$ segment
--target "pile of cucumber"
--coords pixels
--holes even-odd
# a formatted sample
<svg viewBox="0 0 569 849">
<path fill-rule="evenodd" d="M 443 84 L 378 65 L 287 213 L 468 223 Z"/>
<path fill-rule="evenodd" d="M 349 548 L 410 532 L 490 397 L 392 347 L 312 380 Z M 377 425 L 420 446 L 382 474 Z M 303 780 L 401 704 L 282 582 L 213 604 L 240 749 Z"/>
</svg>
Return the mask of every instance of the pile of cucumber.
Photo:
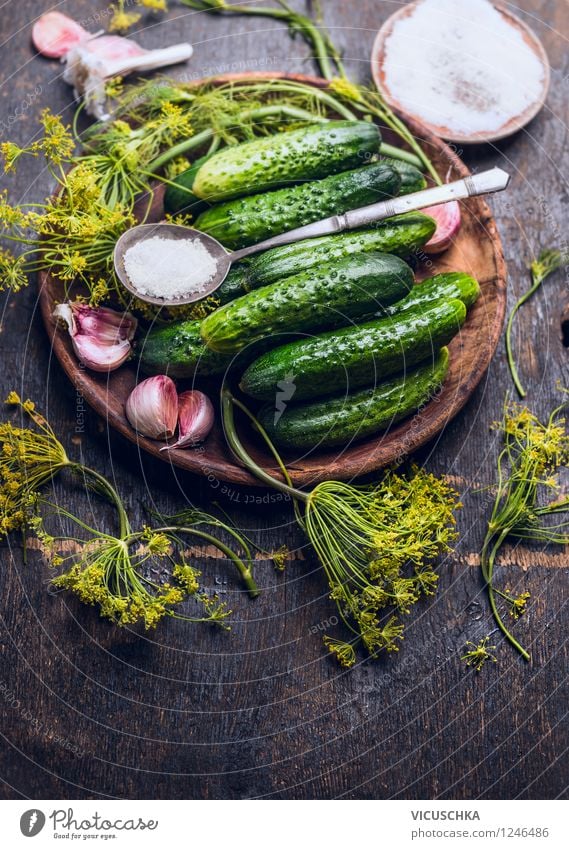
<svg viewBox="0 0 569 849">
<path fill-rule="evenodd" d="M 434 235 L 435 221 L 420 213 L 408 213 L 376 224 L 372 228 L 313 239 L 267 251 L 234 268 L 216 294 L 221 305 L 201 321 L 183 321 L 152 329 L 138 344 L 142 370 L 183 378 L 216 377 L 233 370 L 245 395 L 264 404 L 259 411 L 260 422 L 278 446 L 304 450 L 344 445 L 386 428 L 422 407 L 442 386 L 449 366 L 447 343 L 457 334 L 479 293 L 478 283 L 466 273 L 441 273 L 415 286 L 413 271 L 404 259 L 418 251 Z M 381 138 L 377 127 L 366 122 L 337 121 L 262 138 L 223 150 L 197 163 L 177 178 L 166 193 L 165 204 L 170 213 L 186 209 L 201 210 L 195 226 L 217 237 L 228 249 L 245 246 L 315 220 L 367 204 L 387 196 L 422 189 L 427 183 L 419 170 L 407 163 L 379 158 Z"/>
</svg>

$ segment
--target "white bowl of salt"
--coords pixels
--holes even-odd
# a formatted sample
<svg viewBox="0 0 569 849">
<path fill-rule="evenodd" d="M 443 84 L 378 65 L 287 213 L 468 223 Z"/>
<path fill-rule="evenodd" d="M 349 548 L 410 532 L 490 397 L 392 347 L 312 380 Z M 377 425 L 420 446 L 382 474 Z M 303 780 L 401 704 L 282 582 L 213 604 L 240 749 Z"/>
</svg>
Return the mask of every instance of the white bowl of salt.
<svg viewBox="0 0 569 849">
<path fill-rule="evenodd" d="M 522 128 L 539 112 L 545 101 L 550 81 L 550 68 L 544 48 L 532 30 L 506 8 L 486 0 L 415 0 L 393 14 L 379 31 L 372 51 L 372 73 L 377 86 L 388 103 L 397 110 L 421 122 L 437 135 L 448 140 L 465 144 L 495 141 L 505 138 Z"/>
</svg>

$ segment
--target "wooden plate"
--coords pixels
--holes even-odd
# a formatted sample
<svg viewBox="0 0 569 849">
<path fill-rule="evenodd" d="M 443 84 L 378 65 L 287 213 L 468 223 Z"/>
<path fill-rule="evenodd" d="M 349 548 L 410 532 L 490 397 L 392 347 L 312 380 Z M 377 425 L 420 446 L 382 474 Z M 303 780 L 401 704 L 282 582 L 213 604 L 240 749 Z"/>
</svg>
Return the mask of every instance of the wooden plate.
<svg viewBox="0 0 569 849">
<path fill-rule="evenodd" d="M 462 408 L 484 374 L 496 349 L 503 324 L 506 300 L 506 271 L 500 238 L 488 206 L 480 199 L 470 199 L 463 207 L 463 226 L 453 246 L 439 257 L 431 257 L 419 270 L 419 276 L 426 277 L 442 271 L 459 270 L 472 274 L 481 283 L 481 294 L 460 334 L 450 345 L 451 365 L 447 379 L 441 393 L 419 413 L 383 434 L 354 443 L 339 450 L 319 451 L 303 457 L 284 456 L 296 485 L 309 486 L 326 479 L 351 479 L 376 470 L 404 457 L 435 437 Z M 81 368 L 73 352 L 67 332 L 55 328 L 51 316 L 61 292 L 59 284 L 47 274 L 40 274 L 40 303 L 45 326 L 52 340 L 54 353 L 77 390 L 106 423 L 153 456 L 186 470 L 204 475 L 214 481 L 226 481 L 239 484 L 257 484 L 256 479 L 235 462 L 226 446 L 219 418 L 206 443 L 197 450 L 176 450 L 160 453 L 163 444 L 137 435 L 128 424 L 124 414 L 125 400 L 138 379 L 136 363 L 128 364 L 107 376 L 93 373 Z M 409 127 L 422 140 L 440 173 L 454 180 L 467 175 L 469 171 L 452 150 L 424 127 L 412 121 Z M 274 470 L 274 464 L 259 444 L 258 438 L 243 424 L 243 438 L 251 453 L 266 469 Z M 271 78 L 295 80 L 325 89 L 327 81 L 302 75 L 270 74 Z M 220 81 L 266 78 L 267 73 L 219 76 Z"/>
<path fill-rule="evenodd" d="M 538 113 L 544 105 L 550 85 L 550 68 L 547 55 L 541 42 L 533 31 L 518 17 L 500 3 L 493 4 L 510 26 L 519 32 L 527 45 L 535 54 L 543 68 L 544 75 L 541 96 L 520 114 L 510 119 L 499 129 L 491 132 L 462 133 L 451 127 L 426 122 L 420 116 L 412 115 L 391 92 L 384 70 L 385 46 L 397 22 L 411 14 L 416 6 L 416 1 L 407 4 L 391 15 L 379 30 L 372 49 L 371 65 L 372 75 L 376 85 L 387 102 L 408 120 L 412 118 L 416 121 L 420 121 L 434 134 L 444 139 L 463 144 L 472 144 L 498 141 L 515 133 L 531 121 Z"/>
</svg>

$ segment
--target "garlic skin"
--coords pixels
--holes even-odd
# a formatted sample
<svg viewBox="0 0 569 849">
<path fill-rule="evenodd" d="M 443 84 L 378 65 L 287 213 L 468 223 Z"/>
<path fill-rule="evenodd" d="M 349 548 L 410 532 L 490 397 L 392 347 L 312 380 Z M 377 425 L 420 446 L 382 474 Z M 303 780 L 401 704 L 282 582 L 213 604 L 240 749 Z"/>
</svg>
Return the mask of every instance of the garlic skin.
<svg viewBox="0 0 569 849">
<path fill-rule="evenodd" d="M 121 313 L 108 308 L 99 307 L 95 308 L 79 302 L 68 302 L 57 306 L 53 313 L 53 318 L 64 322 L 70 334 L 74 351 L 82 364 L 89 369 L 99 372 L 110 372 L 121 366 L 128 358 L 132 351 L 131 343 L 137 328 L 137 321 L 129 312 Z"/>
<path fill-rule="evenodd" d="M 451 201 L 446 203 L 426 208 L 422 210 L 423 213 L 430 216 L 435 220 L 437 225 L 435 233 L 423 248 L 424 252 L 428 254 L 435 254 L 443 252 L 450 247 L 459 231 L 461 226 L 461 210 L 458 201 Z"/>
<path fill-rule="evenodd" d="M 143 72 L 186 61 L 193 53 L 193 47 L 187 43 L 178 44 L 164 49 L 146 50 L 130 39 L 119 36 L 102 36 L 75 45 L 63 57 L 66 66 L 63 75 L 65 81 L 74 87 L 75 96 L 79 98 L 84 97 L 86 112 L 101 120 L 109 120 L 110 116 L 106 107 L 105 81 L 118 76 L 124 77 L 133 72 Z"/>
<path fill-rule="evenodd" d="M 180 394 L 178 398 L 178 422 L 179 428 L 178 439 L 174 444 L 163 447 L 161 451 L 177 448 L 192 447 L 197 445 L 205 440 L 213 427 L 215 415 L 212 403 L 204 393 L 198 390 L 190 390 Z"/>
<path fill-rule="evenodd" d="M 58 11 L 50 11 L 39 17 L 34 24 L 32 30 L 32 41 L 38 53 L 48 58 L 61 58 L 73 47 L 86 40 L 92 38 L 92 35 L 73 19 Z"/>
<path fill-rule="evenodd" d="M 125 407 L 126 417 L 133 428 L 139 433 L 150 438 L 160 440 L 169 439 L 174 435 L 178 418 L 178 398 L 176 389 L 172 379 L 165 375 L 158 375 L 146 379 L 136 386 L 128 397 Z"/>
</svg>

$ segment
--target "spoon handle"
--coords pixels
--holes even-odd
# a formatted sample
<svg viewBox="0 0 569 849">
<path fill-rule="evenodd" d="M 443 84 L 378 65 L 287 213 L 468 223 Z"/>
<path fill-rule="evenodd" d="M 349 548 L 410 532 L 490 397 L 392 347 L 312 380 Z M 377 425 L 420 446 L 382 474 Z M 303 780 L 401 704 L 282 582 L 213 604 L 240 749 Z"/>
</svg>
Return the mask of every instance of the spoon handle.
<svg viewBox="0 0 569 849">
<path fill-rule="evenodd" d="M 511 176 L 498 167 L 446 184 L 384 201 L 300 227 L 230 254 L 231 263 L 236 262 L 248 256 L 275 247 L 294 243 L 298 241 L 336 233 L 366 226 L 395 215 L 447 202 L 504 190 L 508 185 Z"/>
</svg>

